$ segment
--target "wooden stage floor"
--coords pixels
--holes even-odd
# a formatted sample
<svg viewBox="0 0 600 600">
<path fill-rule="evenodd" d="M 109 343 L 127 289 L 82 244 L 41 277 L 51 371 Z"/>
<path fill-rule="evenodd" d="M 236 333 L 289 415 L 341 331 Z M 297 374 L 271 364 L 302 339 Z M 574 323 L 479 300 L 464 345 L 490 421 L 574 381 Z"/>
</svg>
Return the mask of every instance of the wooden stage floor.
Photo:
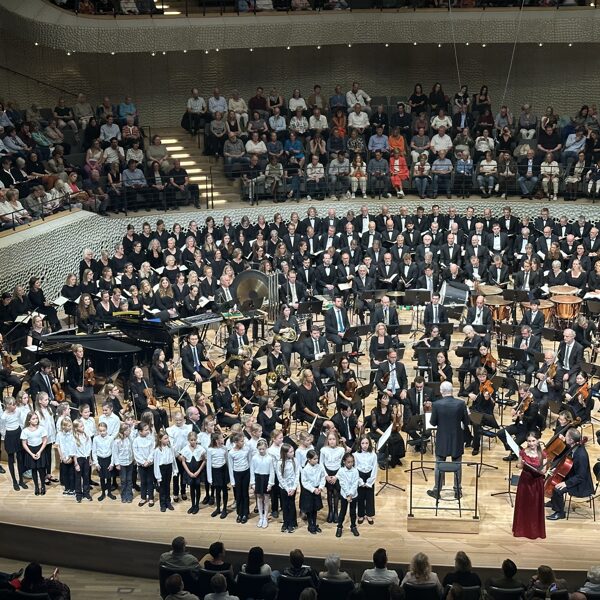
<svg viewBox="0 0 600 600">
<path fill-rule="evenodd" d="M 554 568 L 581 570 L 600 562 L 599 523 L 593 523 L 589 508 L 583 506 L 568 520 L 547 523 L 547 539 L 534 541 L 514 538 L 511 532 L 512 510 L 507 496 L 491 497 L 491 493 L 506 490 L 507 464 L 500 459 L 505 453 L 501 444 L 492 442 L 491 453 L 486 447 L 484 461 L 500 466 L 498 470 L 483 468 L 479 489 L 480 531 L 475 534 L 438 532 L 438 523 L 432 511 L 414 511 L 415 517 L 426 517 L 431 528 L 429 532 L 407 532 L 409 475 L 403 471 L 418 455 L 409 450 L 403 466 L 390 471 L 390 481 L 407 489 L 406 493 L 388 487 L 376 499 L 376 523 L 371 526 L 365 522 L 360 528 L 360 538 L 353 537 L 347 527 L 341 540 L 335 537 L 335 526 L 321 522 L 323 533 L 316 536 L 307 533 L 304 523 L 294 534 L 282 534 L 278 522 L 265 529 L 257 529 L 255 514 L 246 525 L 235 524 L 235 513 L 223 520 L 210 518 L 211 507 L 203 507 L 198 515 L 187 515 L 188 502 L 175 504 L 175 512 L 160 513 L 159 506 L 138 508 L 137 503 L 125 505 L 118 501 L 96 502 L 97 492 L 93 491 L 95 501 L 78 504 L 73 497 L 64 497 L 57 484 L 52 485 L 45 497 L 34 497 L 32 489 L 14 493 L 7 475 L 0 476 L 0 522 L 59 531 L 144 542 L 167 543 L 176 535 L 185 535 L 190 546 L 206 547 L 214 540 L 222 540 L 227 549 L 243 551 L 254 545 L 261 545 L 267 553 L 286 554 L 293 548 L 301 547 L 307 556 L 321 557 L 331 552 L 339 553 L 346 559 L 369 561 L 375 548 L 385 546 L 393 563 L 407 563 L 416 551 L 426 551 L 434 565 L 450 565 L 456 551 L 463 550 L 476 556 L 480 567 L 496 567 L 507 557 L 517 557 L 520 568 L 533 568 L 541 564 L 551 564 Z M 414 476 L 414 498 L 417 505 L 432 505 L 433 500 L 425 494 L 433 477 L 428 472 L 429 484 L 418 471 Z M 474 478 L 475 468 L 465 466 L 463 470 L 464 507 L 473 507 Z M 592 462 L 599 456 L 598 446 L 590 443 L 589 450 Z M 440 513 L 440 518 L 458 518 L 457 511 Z M 474 519 L 464 512 L 463 520 L 466 531 Z M 447 486 L 445 495 L 451 496 L 451 487 Z M 444 506 L 456 505 L 455 501 L 447 501 Z M 472 458 L 468 448 L 464 460 Z M 380 480 L 385 473 L 379 470 Z"/>
</svg>

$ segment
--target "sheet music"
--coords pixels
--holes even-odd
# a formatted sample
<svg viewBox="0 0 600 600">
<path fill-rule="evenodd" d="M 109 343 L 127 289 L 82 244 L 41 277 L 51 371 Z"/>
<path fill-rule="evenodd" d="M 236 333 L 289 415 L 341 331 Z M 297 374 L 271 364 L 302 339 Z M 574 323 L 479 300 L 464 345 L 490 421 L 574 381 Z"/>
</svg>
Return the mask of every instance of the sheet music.
<svg viewBox="0 0 600 600">
<path fill-rule="evenodd" d="M 430 412 L 426 412 L 428 413 L 424 413 L 425 419 L 426 430 L 436 430 L 437 428 L 436 426 L 432 426 L 431 423 L 431 419 L 432 413 Z"/>
</svg>

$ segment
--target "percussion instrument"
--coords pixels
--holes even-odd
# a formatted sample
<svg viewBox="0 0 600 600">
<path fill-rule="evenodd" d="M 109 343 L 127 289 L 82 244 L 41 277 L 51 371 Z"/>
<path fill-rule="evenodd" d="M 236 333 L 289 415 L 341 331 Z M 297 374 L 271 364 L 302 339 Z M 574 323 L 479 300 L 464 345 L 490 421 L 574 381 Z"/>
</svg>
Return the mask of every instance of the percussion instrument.
<svg viewBox="0 0 600 600">
<path fill-rule="evenodd" d="M 441 286 L 440 293 L 442 305 L 447 306 L 455 305 L 466 306 L 470 293 L 469 287 L 467 285 L 456 282 L 445 281 Z"/>
<path fill-rule="evenodd" d="M 548 325 L 550 323 L 554 306 L 553 301 L 540 299 L 539 302 L 539 310 L 543 315 L 545 319 L 545 323 Z M 531 308 L 530 302 L 523 302 L 521 305 L 524 311 Z M 563 287 L 561 286 L 555 286 L 558 287 Z"/>
<path fill-rule="evenodd" d="M 241 310 L 258 309 L 262 308 L 264 302 L 269 296 L 269 284 L 268 279 L 264 273 L 256 270 L 246 270 L 235 277 L 231 287 L 231 293 L 235 303 Z"/>
<path fill-rule="evenodd" d="M 502 295 L 502 288 L 492 285 L 483 284 L 479 286 L 478 293 L 483 296 Z"/>
<path fill-rule="evenodd" d="M 492 316 L 494 321 L 502 321 L 507 320 L 510 316 L 510 309 L 511 301 L 507 300 L 500 296 L 493 295 L 486 297 L 486 303 L 489 307 L 492 312 Z"/>
<path fill-rule="evenodd" d="M 549 287 L 549 291 L 552 296 L 567 295 L 575 295 L 580 290 L 577 288 L 572 286 L 564 285 L 560 285 L 556 286 Z"/>
<path fill-rule="evenodd" d="M 555 306 L 555 314 L 557 319 L 564 321 L 574 321 L 578 315 L 581 307 L 582 299 L 573 295 L 559 295 L 551 298 L 551 300 Z M 556 286 L 559 287 L 569 287 L 567 286 Z"/>
</svg>

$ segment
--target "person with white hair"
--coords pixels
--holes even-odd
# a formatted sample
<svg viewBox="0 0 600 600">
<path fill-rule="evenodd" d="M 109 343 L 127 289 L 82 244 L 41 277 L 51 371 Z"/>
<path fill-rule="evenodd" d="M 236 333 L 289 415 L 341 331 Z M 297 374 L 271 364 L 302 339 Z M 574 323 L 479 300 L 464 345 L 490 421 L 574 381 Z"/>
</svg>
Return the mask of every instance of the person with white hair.
<svg viewBox="0 0 600 600">
<path fill-rule="evenodd" d="M 341 560 L 339 554 L 330 554 L 325 557 L 324 561 L 325 571 L 319 573 L 319 578 L 328 580 L 329 581 L 350 581 L 352 580 L 348 573 L 344 571 L 340 571 Z"/>
<path fill-rule="evenodd" d="M 585 600 L 588 598 L 588 594 L 596 596 L 600 595 L 600 565 L 590 566 L 587 572 L 585 584 L 575 592 L 570 595 L 570 600 Z"/>
</svg>

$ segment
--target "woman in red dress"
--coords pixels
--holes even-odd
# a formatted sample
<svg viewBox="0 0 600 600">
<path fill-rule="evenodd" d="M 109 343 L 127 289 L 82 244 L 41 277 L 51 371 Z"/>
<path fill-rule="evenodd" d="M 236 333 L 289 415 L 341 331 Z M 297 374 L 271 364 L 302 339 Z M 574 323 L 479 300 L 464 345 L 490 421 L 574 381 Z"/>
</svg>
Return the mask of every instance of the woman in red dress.
<svg viewBox="0 0 600 600">
<path fill-rule="evenodd" d="M 522 470 L 517 488 L 514 511 L 513 526 L 513 536 L 518 537 L 525 537 L 530 539 L 545 538 L 544 489 L 544 473 L 542 472 L 546 462 L 546 454 L 541 449 L 538 435 L 534 432 L 530 432 L 527 437 L 526 448 L 520 450 L 517 467 Z"/>
</svg>

